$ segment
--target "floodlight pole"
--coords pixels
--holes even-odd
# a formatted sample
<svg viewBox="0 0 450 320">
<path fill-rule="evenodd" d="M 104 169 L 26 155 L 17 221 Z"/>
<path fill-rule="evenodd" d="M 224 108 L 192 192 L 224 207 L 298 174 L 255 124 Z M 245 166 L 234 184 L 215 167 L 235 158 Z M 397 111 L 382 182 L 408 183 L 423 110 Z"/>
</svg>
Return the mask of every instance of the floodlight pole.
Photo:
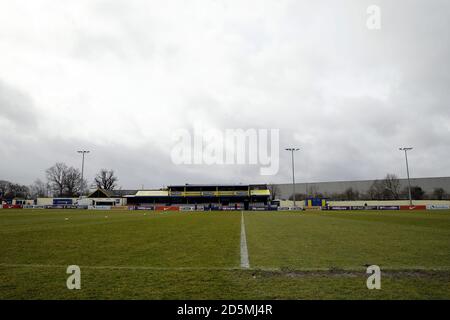
<svg viewBox="0 0 450 320">
<path fill-rule="evenodd" d="M 412 202 L 411 187 L 409 171 L 408 159 L 407 155 L 407 151 L 414 149 L 411 147 L 401 147 L 403 148 L 399 148 L 399 150 L 404 151 L 405 155 L 406 164 L 407 174 L 408 184 L 408 188 L 409 198 L 410 206 L 412 206 Z"/>
<path fill-rule="evenodd" d="M 295 186 L 295 172 L 294 155 L 294 151 L 297 151 L 301 149 L 297 148 L 286 148 L 285 150 L 287 151 L 291 151 L 292 169 L 292 173 L 293 185 L 292 183 L 293 189 L 293 202 L 294 208 L 296 207 L 296 203 Z"/>
<path fill-rule="evenodd" d="M 76 152 L 83 154 L 82 155 L 82 164 L 81 177 L 80 194 L 82 195 L 84 191 L 84 166 L 85 154 L 89 153 L 91 151 L 85 150 L 80 150 Z"/>
</svg>

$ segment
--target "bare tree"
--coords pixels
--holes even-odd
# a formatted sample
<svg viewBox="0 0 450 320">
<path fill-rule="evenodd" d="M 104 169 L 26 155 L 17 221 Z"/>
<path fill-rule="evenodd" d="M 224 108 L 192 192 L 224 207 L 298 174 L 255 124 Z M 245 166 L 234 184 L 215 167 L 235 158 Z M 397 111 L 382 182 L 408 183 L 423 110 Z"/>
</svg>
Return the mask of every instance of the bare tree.
<svg viewBox="0 0 450 320">
<path fill-rule="evenodd" d="M 45 183 L 39 179 L 38 179 L 29 187 L 30 191 L 30 194 L 32 198 L 44 197 L 48 196 L 48 193 L 49 187 L 48 183 Z"/>
<path fill-rule="evenodd" d="M 393 200 L 397 200 L 399 199 L 400 191 L 400 181 L 396 175 L 394 174 L 387 174 L 382 183 L 383 183 L 384 190 L 384 194 Z"/>
<path fill-rule="evenodd" d="M 383 180 L 375 180 L 372 184 L 367 193 L 370 199 L 375 200 L 398 200 L 400 197 L 400 181 L 395 174 L 387 174 Z"/>
<path fill-rule="evenodd" d="M 4 196 L 4 198 L 10 198 L 8 199 L 17 198 L 21 198 L 25 199 L 29 198 L 30 193 L 28 187 L 26 186 L 15 183 L 9 183 L 8 188 Z"/>
<path fill-rule="evenodd" d="M 70 196 L 74 196 L 78 195 L 80 191 L 81 181 L 81 173 L 79 170 L 72 167 L 68 167 L 66 172 L 64 180 L 65 195 Z"/>
<path fill-rule="evenodd" d="M 46 170 L 47 178 L 49 184 L 57 196 L 74 196 L 78 194 L 80 189 L 81 179 L 81 174 L 79 170 L 72 167 L 68 167 L 65 163 L 57 163 L 50 168 Z"/>
<path fill-rule="evenodd" d="M 62 163 L 56 163 L 55 165 L 46 170 L 47 179 L 54 192 L 57 196 L 62 196 L 64 193 L 66 177 L 67 172 L 68 168 L 66 164 Z"/>
<path fill-rule="evenodd" d="M 12 184 L 8 181 L 2 180 L 0 180 L 0 198 L 4 196 L 8 191 L 9 189 L 9 185 Z"/>
<path fill-rule="evenodd" d="M 100 171 L 95 178 L 95 183 L 97 187 L 102 189 L 109 190 L 113 190 L 117 187 L 116 183 L 119 179 L 114 175 L 114 171 L 113 170 L 101 169 Z"/>
<path fill-rule="evenodd" d="M 383 200 L 384 198 L 385 189 L 381 180 L 375 180 L 372 184 L 367 193 L 372 200 Z"/>
</svg>

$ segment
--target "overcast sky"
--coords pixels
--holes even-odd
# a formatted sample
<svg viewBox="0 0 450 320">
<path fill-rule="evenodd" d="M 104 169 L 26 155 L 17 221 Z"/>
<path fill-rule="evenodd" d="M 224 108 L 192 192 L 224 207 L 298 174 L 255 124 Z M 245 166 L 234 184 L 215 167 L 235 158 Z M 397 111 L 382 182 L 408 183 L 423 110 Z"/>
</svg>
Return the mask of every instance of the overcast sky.
<svg viewBox="0 0 450 320">
<path fill-rule="evenodd" d="M 91 150 L 86 159 L 85 177 L 91 180 L 100 168 L 115 169 L 122 188 L 159 187 L 170 184 L 199 183 L 217 183 L 290 182 L 290 154 L 280 151 L 280 170 L 276 176 L 260 176 L 258 165 L 175 165 L 170 156 L 173 146 L 172 133 L 179 128 L 191 129 L 198 122 L 219 130 L 260 128 L 280 130 L 280 150 L 292 145 L 303 148 L 296 155 L 297 182 L 380 178 L 389 172 L 405 177 L 404 155 L 398 150 L 398 146 L 415 146 L 409 157 L 412 177 L 450 176 L 450 35 L 450 4 L 448 0 L 344 1 L 254 0 L 232 1 L 197 0 L 85 1 L 0 0 L 0 179 L 29 184 L 37 178 L 45 179 L 45 169 L 59 161 L 80 168 L 82 158 L 75 152 L 79 149 Z M 367 6 L 377 4 L 381 10 L 381 30 L 367 29 Z"/>
</svg>

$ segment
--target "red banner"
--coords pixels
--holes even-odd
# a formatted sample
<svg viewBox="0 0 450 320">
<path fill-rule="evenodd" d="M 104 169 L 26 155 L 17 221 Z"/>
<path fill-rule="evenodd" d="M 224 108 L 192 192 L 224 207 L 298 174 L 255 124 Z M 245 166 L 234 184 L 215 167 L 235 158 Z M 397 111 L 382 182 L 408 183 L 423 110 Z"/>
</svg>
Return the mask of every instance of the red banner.
<svg viewBox="0 0 450 320">
<path fill-rule="evenodd" d="M 179 211 L 179 207 L 177 206 L 157 206 L 156 205 L 155 210 L 160 211 Z"/>
<path fill-rule="evenodd" d="M 406 205 L 402 205 L 401 207 L 400 205 L 400 210 L 426 210 L 426 205 L 420 205 L 412 206 Z"/>
<path fill-rule="evenodd" d="M 22 205 L 17 205 L 3 204 L 2 208 L 5 209 L 22 209 Z"/>
</svg>

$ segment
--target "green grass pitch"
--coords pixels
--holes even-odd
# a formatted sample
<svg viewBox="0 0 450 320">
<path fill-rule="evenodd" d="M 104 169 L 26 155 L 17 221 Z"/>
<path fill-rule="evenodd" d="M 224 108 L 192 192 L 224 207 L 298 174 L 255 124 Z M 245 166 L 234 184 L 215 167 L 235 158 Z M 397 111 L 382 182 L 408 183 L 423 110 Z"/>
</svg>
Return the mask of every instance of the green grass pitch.
<svg viewBox="0 0 450 320">
<path fill-rule="evenodd" d="M 450 211 L 429 211 L 397 212 L 393 211 L 321 212 L 244 212 L 244 218 L 250 269 L 240 268 L 241 212 L 165 213 L 146 211 L 31 210 L 0 210 L 0 299 L 450 299 Z M 381 290 L 367 290 L 365 269 L 369 265 L 380 265 L 381 273 Z M 81 269 L 81 290 L 69 290 L 66 286 L 66 267 L 77 264 Z"/>
</svg>

